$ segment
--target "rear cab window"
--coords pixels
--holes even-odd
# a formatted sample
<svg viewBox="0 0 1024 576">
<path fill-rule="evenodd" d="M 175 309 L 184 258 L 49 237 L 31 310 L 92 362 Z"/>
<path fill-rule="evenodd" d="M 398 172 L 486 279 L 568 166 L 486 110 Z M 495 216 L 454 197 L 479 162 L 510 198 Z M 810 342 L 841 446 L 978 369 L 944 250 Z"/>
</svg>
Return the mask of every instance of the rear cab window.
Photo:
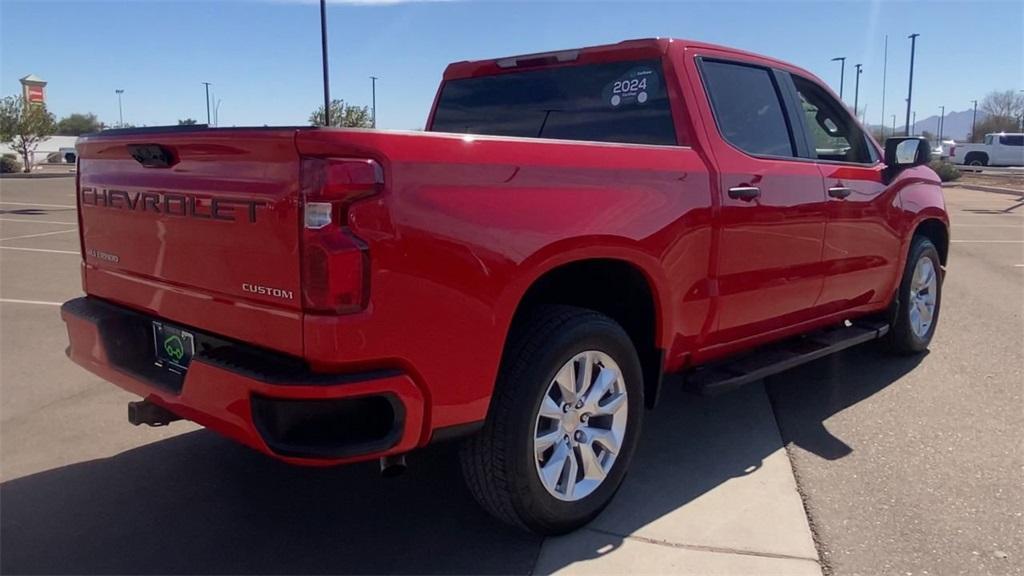
<svg viewBox="0 0 1024 576">
<path fill-rule="evenodd" d="M 1000 135 L 1000 143 L 1007 146 L 1024 146 L 1024 135 Z"/>
<path fill-rule="evenodd" d="M 429 131 L 439 132 L 657 145 L 677 145 L 677 140 L 661 63 L 658 59 L 576 65 L 509 72 L 486 76 L 447 80 L 443 86 Z"/>
</svg>

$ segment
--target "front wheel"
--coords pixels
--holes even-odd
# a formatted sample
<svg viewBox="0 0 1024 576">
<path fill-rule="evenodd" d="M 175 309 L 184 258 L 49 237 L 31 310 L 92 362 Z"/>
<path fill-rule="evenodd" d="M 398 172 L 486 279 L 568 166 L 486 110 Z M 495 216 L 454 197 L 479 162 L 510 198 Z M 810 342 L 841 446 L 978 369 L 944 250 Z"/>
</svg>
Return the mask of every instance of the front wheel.
<svg viewBox="0 0 1024 576">
<path fill-rule="evenodd" d="M 899 290 L 899 302 L 889 338 L 890 347 L 896 352 L 902 354 L 914 354 L 927 349 L 934 334 L 938 320 L 941 305 L 942 271 L 938 251 L 930 240 L 922 236 L 917 236 L 913 239 Z"/>
<path fill-rule="evenodd" d="M 622 481 L 637 443 L 643 415 L 643 393 L 642 374 L 637 353 L 626 332 L 610 318 L 595 312 L 572 307 L 543 307 L 510 336 L 484 430 L 466 442 L 460 455 L 464 477 L 473 495 L 486 510 L 503 521 L 540 534 L 557 534 L 573 530 L 590 521 L 609 503 Z"/>
</svg>

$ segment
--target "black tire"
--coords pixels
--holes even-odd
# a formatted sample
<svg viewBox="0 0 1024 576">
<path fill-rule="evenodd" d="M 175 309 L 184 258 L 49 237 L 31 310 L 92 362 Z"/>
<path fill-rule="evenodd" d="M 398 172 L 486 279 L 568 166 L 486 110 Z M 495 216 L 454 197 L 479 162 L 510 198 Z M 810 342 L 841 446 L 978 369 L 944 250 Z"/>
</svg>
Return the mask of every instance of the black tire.
<svg viewBox="0 0 1024 576">
<path fill-rule="evenodd" d="M 965 159 L 965 164 L 972 166 L 987 166 L 987 156 L 983 154 L 979 153 L 969 153 Z"/>
<path fill-rule="evenodd" d="M 460 456 L 463 473 L 470 491 L 485 510 L 506 523 L 543 535 L 561 534 L 576 529 L 596 517 L 612 499 L 624 478 L 639 437 L 644 409 L 642 372 L 637 352 L 625 331 L 612 319 L 593 311 L 567 306 L 547 306 L 540 309 L 510 334 L 485 425 L 482 430 L 463 445 Z M 627 396 L 627 424 L 620 450 L 602 483 L 584 498 L 572 502 L 556 499 L 544 487 L 537 472 L 533 445 L 537 415 L 548 388 L 560 368 L 578 354 L 588 350 L 599 350 L 612 358 L 619 366 Z"/>
<path fill-rule="evenodd" d="M 915 236 L 912 241 L 899 289 L 897 303 L 894 307 L 894 317 L 891 322 L 891 329 L 886 342 L 891 351 L 903 355 L 917 354 L 927 349 L 935 332 L 941 311 L 943 272 L 938 251 L 932 242 L 924 236 Z M 923 258 L 930 259 L 937 275 L 936 284 L 935 304 L 931 323 L 925 335 L 918 335 L 912 327 L 911 314 L 911 286 L 916 265 Z"/>
</svg>

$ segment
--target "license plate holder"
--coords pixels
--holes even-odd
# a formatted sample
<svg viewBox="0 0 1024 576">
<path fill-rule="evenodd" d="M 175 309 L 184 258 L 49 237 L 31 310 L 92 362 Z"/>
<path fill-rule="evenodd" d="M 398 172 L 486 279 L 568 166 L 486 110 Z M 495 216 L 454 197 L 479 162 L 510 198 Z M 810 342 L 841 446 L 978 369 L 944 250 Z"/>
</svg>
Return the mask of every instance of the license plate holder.
<svg viewBox="0 0 1024 576">
<path fill-rule="evenodd" d="M 194 334 L 183 329 L 158 321 L 153 321 L 152 325 L 155 357 L 155 365 L 178 374 L 185 374 L 194 354 L 195 346 Z"/>
</svg>

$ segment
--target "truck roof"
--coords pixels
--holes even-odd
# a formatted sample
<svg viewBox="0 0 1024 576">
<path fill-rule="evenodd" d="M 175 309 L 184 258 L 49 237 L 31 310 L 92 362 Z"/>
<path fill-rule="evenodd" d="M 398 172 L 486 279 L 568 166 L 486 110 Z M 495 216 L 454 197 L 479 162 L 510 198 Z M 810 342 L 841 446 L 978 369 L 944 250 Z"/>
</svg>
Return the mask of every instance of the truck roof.
<svg viewBox="0 0 1024 576">
<path fill-rule="evenodd" d="M 626 40 L 617 43 L 518 55 L 480 60 L 455 62 L 448 65 L 444 73 L 444 80 L 464 78 L 496 74 L 512 71 L 524 65 L 553 65 L 575 63 L 594 63 L 619 60 L 649 58 L 657 58 L 666 54 L 672 46 L 681 46 L 685 49 L 710 49 L 731 54 L 773 66 L 790 69 L 798 72 L 802 75 L 816 78 L 813 74 L 789 63 L 759 54 L 716 44 L 685 39 L 655 37 Z"/>
</svg>

